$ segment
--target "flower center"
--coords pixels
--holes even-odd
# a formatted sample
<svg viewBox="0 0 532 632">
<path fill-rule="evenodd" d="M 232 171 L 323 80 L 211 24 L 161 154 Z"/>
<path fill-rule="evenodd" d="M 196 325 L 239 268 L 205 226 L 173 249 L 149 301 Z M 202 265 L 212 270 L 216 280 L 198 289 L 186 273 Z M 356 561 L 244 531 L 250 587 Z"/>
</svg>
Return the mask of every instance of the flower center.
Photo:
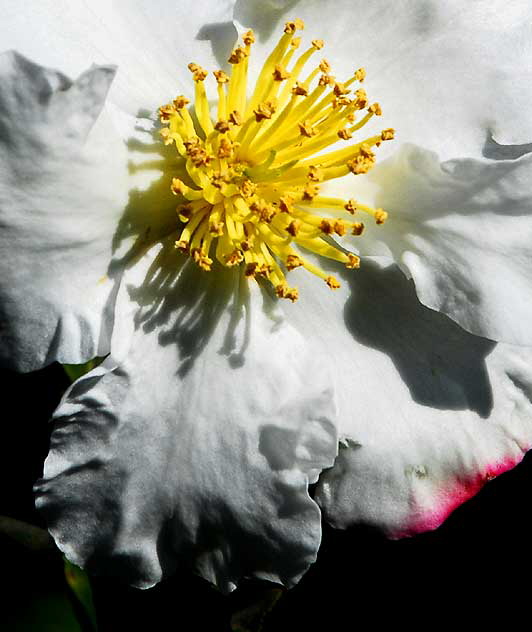
<svg viewBox="0 0 532 632">
<path fill-rule="evenodd" d="M 352 83 L 365 81 L 365 70 L 361 67 L 343 84 L 330 75 L 331 67 L 325 59 L 302 80 L 303 68 L 313 54 L 323 47 L 323 40 L 313 40 L 311 47 L 292 61 L 301 40 L 293 34 L 304 26 L 300 19 L 285 24 L 284 33 L 263 66 L 251 97 L 247 97 L 248 60 L 254 39 L 252 30 L 243 35 L 243 44 L 235 49 L 228 60 L 232 67 L 230 76 L 220 70 L 214 72 L 218 89 L 216 121 L 212 120 L 204 83 L 208 73 L 196 64 L 188 64 L 195 83 L 194 121 L 186 106 L 190 102 L 183 95 L 159 109 L 164 144 L 174 144 L 181 157 L 180 170 L 172 180 L 172 192 L 183 199 L 177 210 L 182 226 L 175 247 L 191 256 L 202 269 L 209 271 L 215 259 L 223 266 L 244 266 L 245 277 L 268 280 L 279 297 L 296 300 L 299 290 L 288 285 L 286 274 L 299 266 L 323 279 L 332 290 L 340 287 L 339 281 L 322 270 L 304 255 L 309 252 L 343 263 L 348 268 L 359 268 L 360 259 L 337 242 L 336 238 L 348 235 L 360 236 L 365 225 L 353 217 L 358 211 L 368 215 L 379 225 L 387 219 L 387 212 L 354 201 L 320 195 L 320 183 L 347 175 L 367 173 L 375 161 L 374 147 L 394 137 L 393 129 L 324 153 L 327 148 L 341 141 L 348 141 L 373 117 L 382 113 L 378 102 L 370 105 L 364 89 L 351 90 Z"/>
</svg>

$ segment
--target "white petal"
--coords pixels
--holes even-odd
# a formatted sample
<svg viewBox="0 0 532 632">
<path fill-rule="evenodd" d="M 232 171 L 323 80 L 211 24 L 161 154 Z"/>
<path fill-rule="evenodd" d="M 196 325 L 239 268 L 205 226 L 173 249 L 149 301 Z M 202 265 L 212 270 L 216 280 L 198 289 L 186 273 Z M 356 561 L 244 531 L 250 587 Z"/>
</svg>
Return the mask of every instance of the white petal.
<svg viewBox="0 0 532 632">
<path fill-rule="evenodd" d="M 332 392 L 326 375 L 317 367 L 302 338 L 288 323 L 265 315 L 259 293 L 238 294 L 238 278 L 233 274 L 202 273 L 190 263 L 180 270 L 183 259 L 172 247 L 156 248 L 154 259 L 147 256 L 128 274 L 129 300 L 137 303 L 134 338 L 128 355 L 118 367 L 108 360 L 105 366 L 76 382 L 55 414 L 55 429 L 43 481 L 39 484 L 37 505 L 44 511 L 57 544 L 74 563 L 122 576 L 137 586 L 148 587 L 178 566 L 189 566 L 223 590 L 231 590 L 241 577 L 256 577 L 292 585 L 314 560 L 320 540 L 320 512 L 308 494 L 308 482 L 315 482 L 320 471 L 333 463 L 337 447 Z M 135 278 L 143 279 L 141 287 L 135 286 Z M 120 300 L 127 300 L 122 286 Z"/>
<path fill-rule="evenodd" d="M 322 285 L 316 287 L 301 275 L 291 281 L 300 287 L 300 305 L 296 305 L 291 320 L 308 341 L 314 340 L 328 351 L 335 368 L 340 440 L 344 444 L 333 468 L 320 476 L 316 498 L 331 524 L 341 527 L 361 523 L 376 526 L 394 538 L 437 527 L 454 508 L 471 496 L 488 480 L 515 465 L 532 445 L 532 354 L 513 347 L 502 345 L 468 334 L 445 316 L 424 307 L 417 301 L 413 286 L 393 264 L 382 268 L 364 258 L 361 270 L 343 274 L 344 287 L 332 294 Z"/>
<path fill-rule="evenodd" d="M 491 161 L 457 160 L 440 164 L 435 155 L 417 148 L 406 146 L 391 160 L 377 167 L 368 179 L 378 188 L 374 203 L 390 212 L 390 219 L 380 227 L 368 221 L 365 235 L 356 242 L 364 253 L 381 253 L 385 244 L 405 273 L 414 279 L 419 298 L 427 306 L 447 314 L 468 331 L 494 340 L 517 344 L 532 344 L 532 333 L 528 324 L 532 316 L 532 154 L 513 161 Z M 356 185 L 345 180 L 336 186 L 346 193 L 349 186 L 352 197 Z M 365 200 L 368 196 L 364 194 L 358 199 Z"/>
<path fill-rule="evenodd" d="M 197 0 L 192 9 L 184 3 L 167 0 L 154 0 L 147 3 L 140 0 L 90 0 L 40 0 L 36 2 L 20 2 L 9 0 L 3 8 L 0 29 L 0 41 L 3 49 L 13 48 L 37 62 L 58 69 L 71 76 L 77 76 L 93 63 L 118 65 L 117 77 L 110 94 L 111 100 L 135 116 L 140 108 L 153 109 L 173 98 L 181 91 L 193 89 L 186 66 L 191 61 L 210 66 L 219 66 L 225 59 L 236 35 L 231 22 L 233 0 Z"/>
<path fill-rule="evenodd" d="M 242 0 L 236 3 L 235 16 L 238 24 L 256 29 L 259 36 L 259 50 L 262 54 L 278 39 L 285 19 L 302 18 L 308 26 L 303 34 L 305 38 L 323 38 L 327 43 L 323 52 L 341 82 L 350 76 L 357 67 L 364 66 L 368 70 L 367 88 L 370 99 L 380 101 L 385 114 L 379 125 L 396 128 L 399 140 L 419 144 L 438 152 L 441 159 L 463 156 L 479 157 L 490 130 L 501 143 L 524 143 L 532 140 L 532 118 L 529 105 L 532 100 L 531 66 L 532 58 L 532 26 L 529 3 L 523 0 L 508 3 L 501 0 L 483 0 L 467 3 L 457 0 L 415 2 L 402 0 L 391 3 L 386 0 L 310 0 L 303 2 L 266 2 Z"/>
<path fill-rule="evenodd" d="M 2 362 L 22 370 L 32 370 L 54 360 L 69 363 L 84 362 L 96 355 L 108 352 L 115 284 L 106 276 L 112 255 L 112 240 L 122 213 L 128 202 L 127 158 L 125 146 L 106 113 L 100 114 L 115 69 L 95 66 L 73 82 L 57 72 L 35 65 L 17 54 L 0 54 L 0 224 L 1 269 L 0 273 L 1 323 L 0 355 Z"/>
</svg>

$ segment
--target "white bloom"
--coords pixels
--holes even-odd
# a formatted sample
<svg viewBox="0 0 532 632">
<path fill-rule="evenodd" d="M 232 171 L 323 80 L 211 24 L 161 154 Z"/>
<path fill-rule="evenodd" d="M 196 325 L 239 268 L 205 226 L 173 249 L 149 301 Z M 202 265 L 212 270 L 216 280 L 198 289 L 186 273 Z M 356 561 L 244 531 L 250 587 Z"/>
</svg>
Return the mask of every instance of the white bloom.
<svg viewBox="0 0 532 632">
<path fill-rule="evenodd" d="M 365 256 L 360 270 L 348 270 L 321 257 L 314 261 L 326 274 L 339 276 L 343 285 L 332 293 L 317 276 L 300 269 L 289 273 L 299 286 L 300 300 L 281 304 L 233 268 L 199 269 L 175 250 L 177 222 L 170 186 L 177 168 L 176 149 L 154 140 L 154 109 L 181 93 L 192 97 L 189 60 L 214 70 L 226 59 L 235 36 L 232 2 L 148 3 L 131 1 L 114 3 L 51 2 L 9 3 L 0 28 L 2 44 L 21 52 L 0 54 L 1 357 L 5 364 L 25 371 L 53 362 L 78 363 L 110 353 L 104 364 L 72 385 L 55 414 L 55 429 L 37 499 L 59 547 L 76 563 L 122 575 L 137 586 L 150 586 L 179 564 L 188 565 L 226 591 L 248 575 L 293 585 L 313 561 L 320 543 L 320 506 L 332 525 L 374 524 L 394 538 L 433 528 L 486 481 L 517 463 L 532 443 L 532 383 L 530 318 L 532 314 L 531 156 L 518 147 L 503 150 L 494 142 L 520 144 L 532 139 L 530 104 L 530 27 L 526 2 L 423 3 L 308 0 L 285 11 L 284 2 L 236 2 L 234 21 L 240 33 L 252 26 L 258 37 L 248 64 L 253 75 L 278 38 L 277 24 L 296 15 L 306 20 L 310 36 L 328 40 L 332 68 L 347 79 L 358 65 L 368 68 L 368 90 L 382 101 L 385 118 L 379 129 L 396 126 L 401 142 L 388 143 L 386 159 L 368 174 L 331 181 L 329 196 L 361 199 L 370 209 L 387 208 L 391 220 L 343 243 Z M 481 154 L 514 151 L 512 160 L 494 160 Z M 318 482 L 315 501 L 308 495 L 308 484 Z"/>
</svg>

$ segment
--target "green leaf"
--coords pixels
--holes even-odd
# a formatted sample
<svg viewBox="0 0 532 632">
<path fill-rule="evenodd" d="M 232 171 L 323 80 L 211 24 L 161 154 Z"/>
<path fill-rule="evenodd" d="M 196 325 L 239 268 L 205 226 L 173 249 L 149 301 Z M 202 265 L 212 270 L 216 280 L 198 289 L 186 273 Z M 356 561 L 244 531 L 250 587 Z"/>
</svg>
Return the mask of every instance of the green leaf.
<svg viewBox="0 0 532 632">
<path fill-rule="evenodd" d="M 26 548 L 35 551 L 51 550 L 55 547 L 52 539 L 46 530 L 22 521 L 6 516 L 0 515 L 0 533 L 4 534 L 21 544 Z"/>
<path fill-rule="evenodd" d="M 83 611 L 86 615 L 92 629 L 96 632 L 98 628 L 90 581 L 86 573 L 81 569 L 64 558 L 64 568 L 65 578 L 69 587 L 82 607 Z"/>
<path fill-rule="evenodd" d="M 231 628 L 232 632 L 259 632 L 262 630 L 265 618 L 274 607 L 283 594 L 283 589 L 279 587 L 269 587 L 260 589 L 255 591 L 252 599 L 252 603 L 234 613 L 231 619 Z"/>
<path fill-rule="evenodd" d="M 96 357 L 86 363 L 82 364 L 63 364 L 62 366 L 70 380 L 73 382 L 99 365 L 104 359 L 103 357 Z"/>
<path fill-rule="evenodd" d="M 68 597 L 64 592 L 57 591 L 49 592 L 44 590 L 39 594 L 24 594 L 24 608 L 18 607 L 15 612 L 10 608 L 10 604 L 3 605 L 3 613 L 7 618 L 2 621 L 2 632 L 83 632 L 77 620 Z"/>
</svg>

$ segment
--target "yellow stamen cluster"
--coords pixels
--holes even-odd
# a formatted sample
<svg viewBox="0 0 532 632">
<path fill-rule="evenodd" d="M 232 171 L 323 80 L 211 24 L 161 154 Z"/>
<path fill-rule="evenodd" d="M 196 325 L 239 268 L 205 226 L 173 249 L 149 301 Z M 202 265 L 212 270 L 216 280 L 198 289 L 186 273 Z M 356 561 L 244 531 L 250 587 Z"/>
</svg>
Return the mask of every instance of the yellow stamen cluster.
<svg viewBox="0 0 532 632">
<path fill-rule="evenodd" d="M 310 48 L 293 60 L 301 40 L 293 35 L 305 27 L 300 19 L 286 23 L 283 35 L 263 66 L 251 96 L 247 95 L 248 58 L 255 39 L 252 31 L 247 32 L 230 56 L 231 75 L 219 70 L 214 72 L 218 91 L 217 111 L 213 119 L 204 85 L 208 72 L 193 62 L 188 66 L 196 86 L 194 106 L 196 123 L 187 108 L 189 100 L 182 96 L 159 108 L 164 144 L 175 144 L 181 159 L 171 186 L 172 193 L 181 198 L 177 213 L 181 226 L 175 245 L 207 272 L 216 261 L 225 267 L 242 266 L 246 278 L 265 279 L 271 283 L 277 296 L 295 301 L 299 291 L 287 284 L 286 273 L 301 267 L 321 278 L 332 290 L 340 287 L 338 280 L 326 273 L 304 256 L 304 252 L 311 252 L 342 263 L 350 270 L 360 266 L 359 257 L 335 243 L 338 237 L 363 234 L 364 224 L 351 218 L 360 211 L 372 217 L 376 224 L 382 224 L 388 216 L 384 210 L 371 208 L 352 199 L 347 200 L 320 195 L 321 183 L 350 174 L 366 174 L 375 164 L 374 147 L 394 138 L 394 129 L 387 129 L 374 136 L 324 153 L 331 145 L 350 140 L 371 118 L 382 114 L 379 103 L 370 105 L 364 88 L 351 91 L 352 84 L 364 81 L 366 74 L 362 67 L 343 83 L 332 78 L 330 63 L 322 59 L 316 68 L 304 76 L 304 67 L 312 55 L 323 48 L 323 40 L 313 40 Z"/>
</svg>

